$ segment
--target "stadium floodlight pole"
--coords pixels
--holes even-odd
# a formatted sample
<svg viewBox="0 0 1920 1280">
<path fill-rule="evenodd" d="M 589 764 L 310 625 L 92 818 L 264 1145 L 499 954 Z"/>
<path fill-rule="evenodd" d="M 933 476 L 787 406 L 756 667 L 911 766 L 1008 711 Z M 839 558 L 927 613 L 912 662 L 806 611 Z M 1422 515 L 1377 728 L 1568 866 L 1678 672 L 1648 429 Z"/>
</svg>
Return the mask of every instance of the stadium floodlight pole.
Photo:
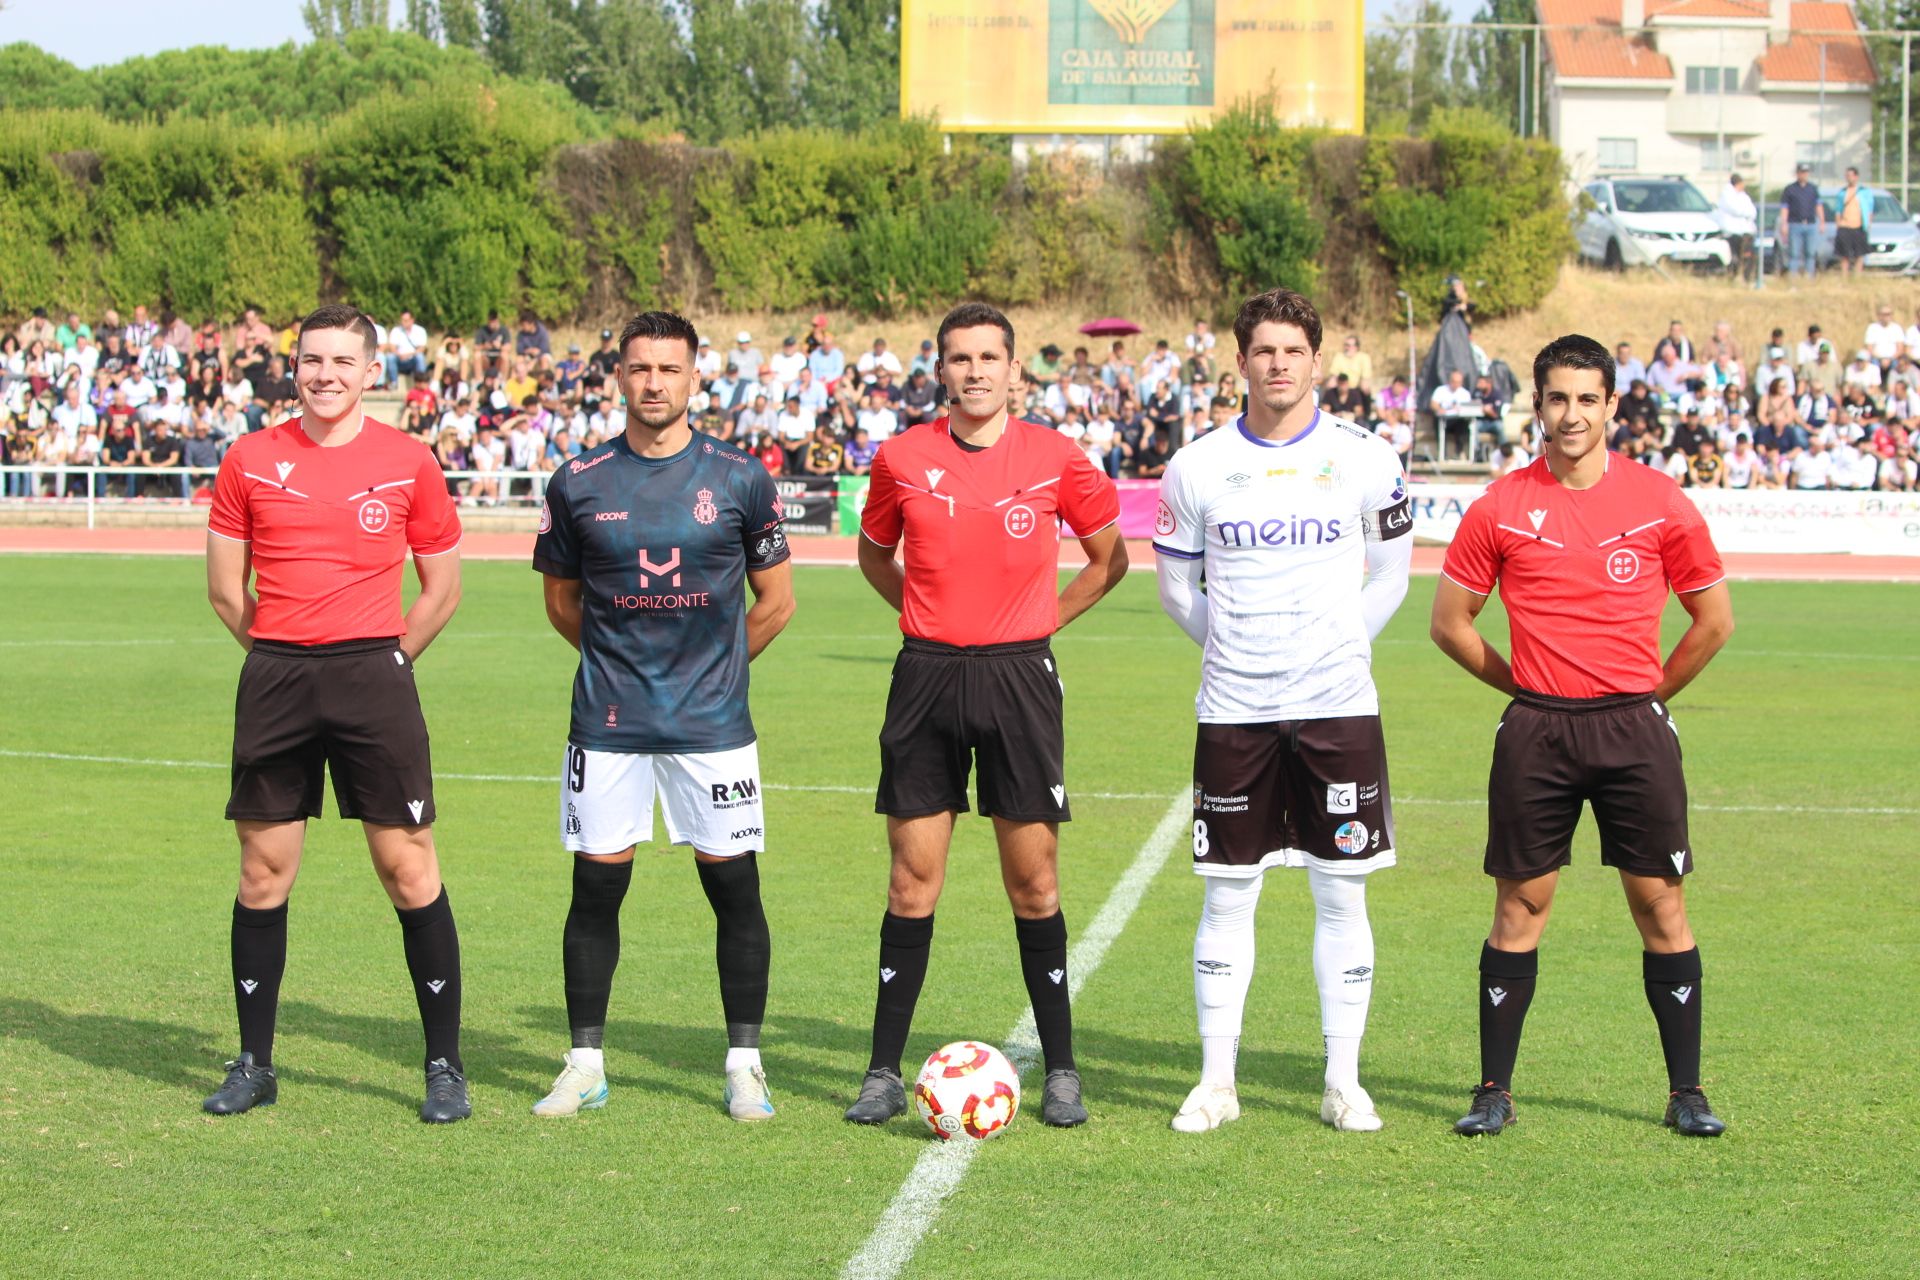
<svg viewBox="0 0 1920 1280">
<path fill-rule="evenodd" d="M 1912 37 L 1910 32 L 1903 36 L 1902 80 L 1902 132 L 1901 169 L 1902 203 L 1911 209 L 1911 189 L 1909 183 L 1912 56 Z"/>
<path fill-rule="evenodd" d="M 1416 350 L 1413 321 L 1413 314 L 1410 294 L 1407 290 L 1399 289 L 1395 294 L 1405 303 L 1408 346 L 1408 377 L 1410 385 L 1417 389 Z"/>
</svg>

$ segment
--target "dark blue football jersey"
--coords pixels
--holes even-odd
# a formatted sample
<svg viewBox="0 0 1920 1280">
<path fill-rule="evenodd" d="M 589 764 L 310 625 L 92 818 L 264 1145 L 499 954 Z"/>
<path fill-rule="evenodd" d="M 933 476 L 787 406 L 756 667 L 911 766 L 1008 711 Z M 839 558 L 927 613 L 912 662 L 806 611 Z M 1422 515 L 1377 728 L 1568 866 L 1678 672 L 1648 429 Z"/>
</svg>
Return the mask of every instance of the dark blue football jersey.
<svg viewBox="0 0 1920 1280">
<path fill-rule="evenodd" d="M 755 740 L 748 704 L 745 575 L 790 558 L 775 484 L 760 461 L 726 443 L 695 433 L 687 448 L 669 458 L 636 455 L 623 434 L 569 462 L 551 476 L 540 518 L 532 566 L 543 574 L 581 580 L 583 600 L 580 661 L 573 688 L 570 741 L 581 748 L 639 754 L 708 752 L 732 749 Z"/>
</svg>

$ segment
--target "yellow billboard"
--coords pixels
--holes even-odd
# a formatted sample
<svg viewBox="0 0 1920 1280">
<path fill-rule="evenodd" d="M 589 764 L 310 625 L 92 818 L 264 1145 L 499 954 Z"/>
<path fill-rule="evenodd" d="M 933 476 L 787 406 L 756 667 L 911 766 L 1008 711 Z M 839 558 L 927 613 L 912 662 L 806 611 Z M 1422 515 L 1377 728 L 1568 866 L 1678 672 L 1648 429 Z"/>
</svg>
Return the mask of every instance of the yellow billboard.
<svg viewBox="0 0 1920 1280">
<path fill-rule="evenodd" d="M 1363 125 L 1363 0 L 902 0 L 902 115 L 935 115 L 945 130 L 1022 133 L 1178 133 L 1248 99 L 1272 97 L 1283 120 L 1358 132 Z"/>
</svg>

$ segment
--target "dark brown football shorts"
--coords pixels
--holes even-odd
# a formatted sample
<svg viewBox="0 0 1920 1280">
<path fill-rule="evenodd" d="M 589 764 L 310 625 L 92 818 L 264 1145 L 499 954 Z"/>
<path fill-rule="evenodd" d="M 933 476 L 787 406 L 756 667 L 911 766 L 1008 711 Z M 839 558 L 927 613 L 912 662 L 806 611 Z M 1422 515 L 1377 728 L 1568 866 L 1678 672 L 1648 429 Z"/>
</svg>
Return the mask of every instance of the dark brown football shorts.
<svg viewBox="0 0 1920 1280">
<path fill-rule="evenodd" d="M 1193 854 L 1195 871 L 1205 875 L 1248 876 L 1274 865 L 1317 866 L 1326 871 L 1359 874 L 1392 864 L 1395 859 L 1392 814 L 1383 734 L 1377 714 L 1243 724 L 1199 724 L 1195 748 L 1193 781 Z"/>
</svg>

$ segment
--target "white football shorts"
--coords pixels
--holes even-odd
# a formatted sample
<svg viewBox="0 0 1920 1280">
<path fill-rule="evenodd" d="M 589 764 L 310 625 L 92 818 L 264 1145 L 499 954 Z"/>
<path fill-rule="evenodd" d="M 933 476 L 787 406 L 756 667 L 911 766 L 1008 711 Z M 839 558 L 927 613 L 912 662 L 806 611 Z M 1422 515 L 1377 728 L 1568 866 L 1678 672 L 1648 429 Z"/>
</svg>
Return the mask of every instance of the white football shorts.
<svg viewBox="0 0 1920 1280">
<path fill-rule="evenodd" d="M 680 754 L 637 754 L 595 751 L 568 744 L 563 762 L 559 817 L 563 847 L 572 853 L 616 854 L 652 839 L 654 799 L 658 792 L 670 842 L 716 856 L 732 856 L 764 849 L 764 818 L 756 742 L 726 751 Z"/>
</svg>

